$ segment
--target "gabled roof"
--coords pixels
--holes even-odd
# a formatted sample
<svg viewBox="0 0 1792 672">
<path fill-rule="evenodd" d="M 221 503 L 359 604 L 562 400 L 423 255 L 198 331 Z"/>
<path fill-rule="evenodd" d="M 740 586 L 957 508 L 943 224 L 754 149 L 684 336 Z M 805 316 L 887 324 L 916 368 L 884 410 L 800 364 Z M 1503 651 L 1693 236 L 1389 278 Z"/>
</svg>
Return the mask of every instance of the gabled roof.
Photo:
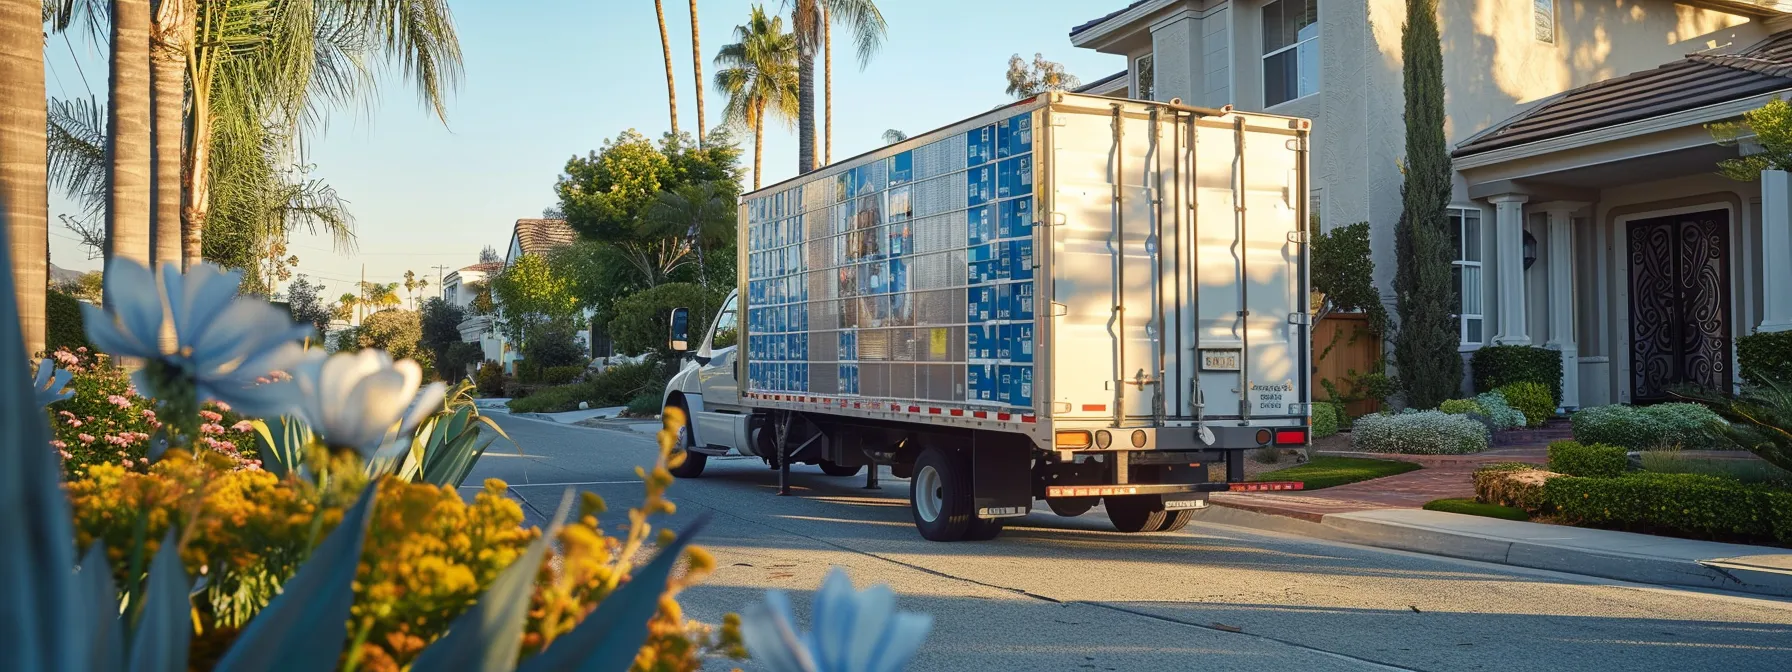
<svg viewBox="0 0 1792 672">
<path fill-rule="evenodd" d="M 1074 36 L 1080 33 L 1093 28 L 1134 8 L 1144 4 L 1152 0 L 1137 0 L 1124 7 L 1098 18 L 1086 22 L 1071 29 L 1070 35 Z"/>
<path fill-rule="evenodd" d="M 1654 69 L 1612 78 L 1565 92 L 1500 125 L 1472 137 L 1457 147 L 1452 155 L 1457 157 L 1589 131 L 1792 88 L 1792 30 L 1776 34 L 1736 54 L 1694 54 Z"/>
<path fill-rule="evenodd" d="M 1076 93 L 1085 93 L 1100 89 L 1106 89 L 1110 84 L 1127 76 L 1128 70 L 1122 70 L 1118 72 L 1085 84 L 1073 90 Z"/>
<path fill-rule="evenodd" d="M 518 219 L 515 224 L 513 235 L 524 254 L 540 254 L 570 245 L 577 240 L 579 234 L 562 219 Z"/>
<path fill-rule="evenodd" d="M 484 262 L 471 265 L 459 269 L 455 272 L 470 272 L 495 273 L 502 270 L 504 265 L 502 262 Z"/>
</svg>

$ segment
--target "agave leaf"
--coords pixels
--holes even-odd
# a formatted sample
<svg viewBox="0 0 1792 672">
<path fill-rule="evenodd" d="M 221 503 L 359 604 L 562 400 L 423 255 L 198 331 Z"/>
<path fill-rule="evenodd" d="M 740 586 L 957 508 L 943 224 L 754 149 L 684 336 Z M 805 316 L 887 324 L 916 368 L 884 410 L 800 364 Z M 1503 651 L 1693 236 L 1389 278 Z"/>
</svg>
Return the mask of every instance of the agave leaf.
<svg viewBox="0 0 1792 672">
<path fill-rule="evenodd" d="M 182 672 L 186 671 L 192 630 L 191 621 L 190 583 L 180 557 L 178 540 L 172 527 L 165 536 L 150 566 L 144 605 L 141 611 L 131 640 L 129 656 L 129 672 Z"/>
<path fill-rule="evenodd" d="M 54 453 L 45 447 L 49 439 L 44 410 L 36 405 L 21 331 L 13 273 L 0 273 L 0 644 L 0 670 L 79 670 L 90 669 L 92 604 L 84 599 L 72 569 L 75 565 L 74 531 L 70 504 L 61 487 L 61 467 Z M 13 268 L 7 226 L 0 220 L 0 268 Z"/>
<path fill-rule="evenodd" d="M 665 590 L 672 570 L 691 538 L 707 524 L 708 516 L 701 516 L 670 544 L 664 547 L 648 565 L 635 572 L 629 582 L 609 595 L 600 605 L 571 631 L 554 640 L 550 646 L 521 665 L 518 672 L 544 672 L 566 670 L 578 670 L 584 672 L 614 672 L 628 669 L 648 636 L 648 623 L 658 610 L 660 597 Z"/>
<path fill-rule="evenodd" d="M 423 480 L 431 485 L 458 487 L 464 479 L 464 474 L 478 458 L 483 451 L 484 446 L 477 443 L 480 437 L 477 431 L 470 431 L 464 433 L 437 451 L 441 455 L 429 464 L 423 475 Z"/>
<path fill-rule="evenodd" d="M 305 672 L 335 668 L 348 638 L 347 624 L 353 600 L 353 586 L 378 484 L 376 480 L 365 488 L 354 506 L 344 513 L 341 524 L 329 534 L 299 571 L 282 586 L 281 593 L 256 615 L 214 669 L 219 672 L 244 671 L 282 671 Z"/>
<path fill-rule="evenodd" d="M 478 460 L 492 443 L 496 442 L 496 437 L 488 437 L 471 453 L 470 458 L 466 460 L 452 476 L 449 481 L 457 487 L 466 481 Z"/>
<path fill-rule="evenodd" d="M 473 607 L 456 618 L 445 635 L 424 649 L 411 667 L 416 670 L 453 670 L 492 672 L 509 672 L 516 668 L 522 632 L 526 623 L 537 576 L 550 541 L 558 535 L 572 502 L 572 494 L 568 489 L 547 531 L 532 543 L 523 556 L 502 572 Z"/>
<path fill-rule="evenodd" d="M 301 422 L 286 415 L 267 420 L 256 420 L 250 421 L 261 441 L 262 468 L 283 479 L 287 473 L 295 471 L 301 467 L 306 448 L 311 441 L 311 431 Z"/>
<path fill-rule="evenodd" d="M 81 565 L 77 576 L 82 601 L 91 606 L 90 621 L 92 670 L 106 672 L 124 669 L 124 645 L 122 624 L 116 585 L 113 581 L 104 543 L 96 540 L 90 547 Z"/>
</svg>

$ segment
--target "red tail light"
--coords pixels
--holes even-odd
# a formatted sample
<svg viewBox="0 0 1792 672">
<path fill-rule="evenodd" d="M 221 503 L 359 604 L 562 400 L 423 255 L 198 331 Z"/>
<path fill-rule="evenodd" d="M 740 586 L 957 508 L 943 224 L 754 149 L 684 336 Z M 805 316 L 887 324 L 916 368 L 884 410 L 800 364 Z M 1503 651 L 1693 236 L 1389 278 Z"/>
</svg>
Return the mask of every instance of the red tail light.
<svg viewBox="0 0 1792 672">
<path fill-rule="evenodd" d="M 1277 445 L 1305 445 L 1307 441 L 1307 433 L 1305 429 L 1283 429 L 1275 431 L 1274 440 Z"/>
</svg>

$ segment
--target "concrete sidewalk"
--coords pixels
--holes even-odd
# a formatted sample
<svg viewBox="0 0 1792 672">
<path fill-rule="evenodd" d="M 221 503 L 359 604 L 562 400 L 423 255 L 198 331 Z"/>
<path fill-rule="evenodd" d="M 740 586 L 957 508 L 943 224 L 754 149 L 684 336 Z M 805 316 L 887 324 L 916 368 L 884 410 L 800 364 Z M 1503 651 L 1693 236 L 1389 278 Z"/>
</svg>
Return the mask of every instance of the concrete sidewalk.
<svg viewBox="0 0 1792 672">
<path fill-rule="evenodd" d="M 1357 544 L 1642 583 L 1706 588 L 1785 597 L 1792 596 L 1792 550 L 1776 548 L 1683 539 L 1411 509 L 1383 509 L 1327 514 L 1317 520 L 1216 505 L 1198 514 L 1201 521 L 1304 535 Z"/>
<path fill-rule="evenodd" d="M 553 413 L 539 413 L 535 412 L 521 413 L 512 413 L 514 416 L 554 422 L 562 424 L 578 424 L 588 420 L 617 418 L 625 409 L 624 406 L 611 407 L 577 410 Z"/>
</svg>

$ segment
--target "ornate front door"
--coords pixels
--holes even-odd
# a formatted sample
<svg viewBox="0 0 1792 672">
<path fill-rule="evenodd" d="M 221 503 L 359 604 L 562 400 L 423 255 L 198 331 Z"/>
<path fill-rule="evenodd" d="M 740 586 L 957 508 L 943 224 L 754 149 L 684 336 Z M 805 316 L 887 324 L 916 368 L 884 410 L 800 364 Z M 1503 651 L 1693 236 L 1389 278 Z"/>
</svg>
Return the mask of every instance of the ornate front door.
<svg viewBox="0 0 1792 672">
<path fill-rule="evenodd" d="M 1728 227 L 1728 210 L 1710 211 L 1632 221 L 1628 226 L 1628 252 L 1630 268 L 1630 323 L 1632 400 L 1641 402 L 1665 400 L 1676 387 L 1690 385 L 1727 390 L 1731 384 L 1730 363 L 1731 338 Z"/>
</svg>

